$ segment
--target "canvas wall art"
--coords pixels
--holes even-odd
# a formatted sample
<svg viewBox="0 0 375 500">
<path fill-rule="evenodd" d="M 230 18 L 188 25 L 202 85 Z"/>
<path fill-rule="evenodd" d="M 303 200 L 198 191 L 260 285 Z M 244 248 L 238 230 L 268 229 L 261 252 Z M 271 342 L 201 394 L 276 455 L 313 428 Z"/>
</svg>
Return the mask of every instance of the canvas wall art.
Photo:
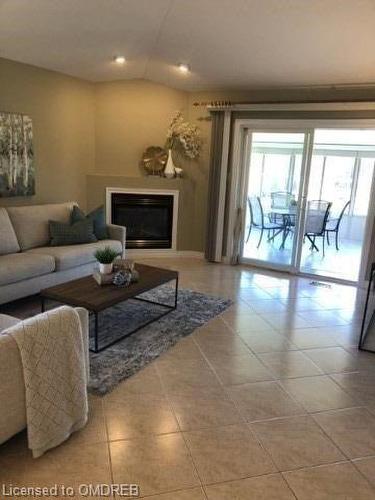
<svg viewBox="0 0 375 500">
<path fill-rule="evenodd" d="M 32 121 L 29 116 L 17 113 L 12 113 L 0 112 L 0 197 L 30 196 L 35 194 L 35 182 L 34 161 L 33 140 Z"/>
</svg>

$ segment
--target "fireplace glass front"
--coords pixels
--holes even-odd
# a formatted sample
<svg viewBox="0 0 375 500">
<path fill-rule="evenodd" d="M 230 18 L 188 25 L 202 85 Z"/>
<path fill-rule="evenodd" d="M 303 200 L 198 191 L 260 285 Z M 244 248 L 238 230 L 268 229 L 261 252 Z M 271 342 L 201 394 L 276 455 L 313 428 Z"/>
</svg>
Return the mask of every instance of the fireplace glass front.
<svg viewBox="0 0 375 500">
<path fill-rule="evenodd" d="M 127 230 L 126 243 L 126 248 L 144 248 L 153 249 L 172 248 L 173 201 L 173 195 L 130 193 L 112 193 L 111 198 L 112 223 L 118 225 L 125 226 Z"/>
</svg>

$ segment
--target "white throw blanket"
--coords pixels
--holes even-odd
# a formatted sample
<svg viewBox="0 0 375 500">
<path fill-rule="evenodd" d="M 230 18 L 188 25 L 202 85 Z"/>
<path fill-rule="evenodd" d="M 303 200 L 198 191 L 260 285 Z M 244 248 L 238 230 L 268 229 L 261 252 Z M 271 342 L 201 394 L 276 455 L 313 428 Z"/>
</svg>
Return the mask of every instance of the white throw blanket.
<svg viewBox="0 0 375 500">
<path fill-rule="evenodd" d="M 21 322 L 7 330 L 8 334 L 12 336 L 18 345 L 22 361 L 26 394 L 26 407 L 27 427 L 29 447 L 32 451 L 34 458 L 41 456 L 45 451 L 58 445 L 68 438 L 72 432 L 76 431 L 85 426 L 87 421 L 88 413 L 86 357 L 79 314 L 72 308 L 64 306 Z"/>
</svg>

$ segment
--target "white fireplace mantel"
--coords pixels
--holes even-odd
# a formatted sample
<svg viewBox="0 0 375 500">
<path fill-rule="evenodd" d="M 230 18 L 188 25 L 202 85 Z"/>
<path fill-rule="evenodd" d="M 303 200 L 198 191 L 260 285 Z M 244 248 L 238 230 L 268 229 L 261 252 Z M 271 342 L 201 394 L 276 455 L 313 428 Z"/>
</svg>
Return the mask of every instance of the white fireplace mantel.
<svg viewBox="0 0 375 500">
<path fill-rule="evenodd" d="M 163 249 L 162 253 L 167 253 L 176 252 L 177 248 L 177 235 L 178 219 L 179 197 L 179 190 L 157 189 L 133 188 L 106 187 L 106 220 L 108 224 L 112 223 L 111 217 L 112 213 L 111 206 L 111 202 L 112 194 L 119 194 L 123 193 L 130 194 L 142 194 L 165 195 L 173 195 L 173 208 L 172 231 L 172 245 L 170 249 Z M 132 250 L 128 250 L 127 252 L 147 255 L 148 254 L 160 253 L 160 250 L 146 249 L 136 249 Z"/>
</svg>

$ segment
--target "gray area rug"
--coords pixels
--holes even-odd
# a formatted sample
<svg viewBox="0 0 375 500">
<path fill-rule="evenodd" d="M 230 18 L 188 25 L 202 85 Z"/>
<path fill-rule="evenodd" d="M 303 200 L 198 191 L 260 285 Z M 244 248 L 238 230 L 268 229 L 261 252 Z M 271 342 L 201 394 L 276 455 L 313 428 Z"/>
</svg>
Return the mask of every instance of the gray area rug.
<svg viewBox="0 0 375 500">
<path fill-rule="evenodd" d="M 118 383 L 134 374 L 177 343 L 180 339 L 189 335 L 196 329 L 223 311 L 232 304 L 231 300 L 212 296 L 185 289 L 179 289 L 178 308 L 158 320 L 142 328 L 137 332 L 99 353 L 90 353 L 90 365 L 91 373 L 89 389 L 91 393 L 103 395 L 112 390 Z M 130 300 L 115 306 L 101 313 L 99 319 L 101 345 L 104 345 L 132 330 L 148 320 L 159 315 L 165 308 L 134 300 Z M 142 298 L 159 302 L 172 304 L 174 299 L 174 288 L 165 285 L 141 295 Z M 93 332 L 93 317 L 90 324 L 90 333 Z M 92 338 L 89 338 L 92 346 Z"/>
</svg>

